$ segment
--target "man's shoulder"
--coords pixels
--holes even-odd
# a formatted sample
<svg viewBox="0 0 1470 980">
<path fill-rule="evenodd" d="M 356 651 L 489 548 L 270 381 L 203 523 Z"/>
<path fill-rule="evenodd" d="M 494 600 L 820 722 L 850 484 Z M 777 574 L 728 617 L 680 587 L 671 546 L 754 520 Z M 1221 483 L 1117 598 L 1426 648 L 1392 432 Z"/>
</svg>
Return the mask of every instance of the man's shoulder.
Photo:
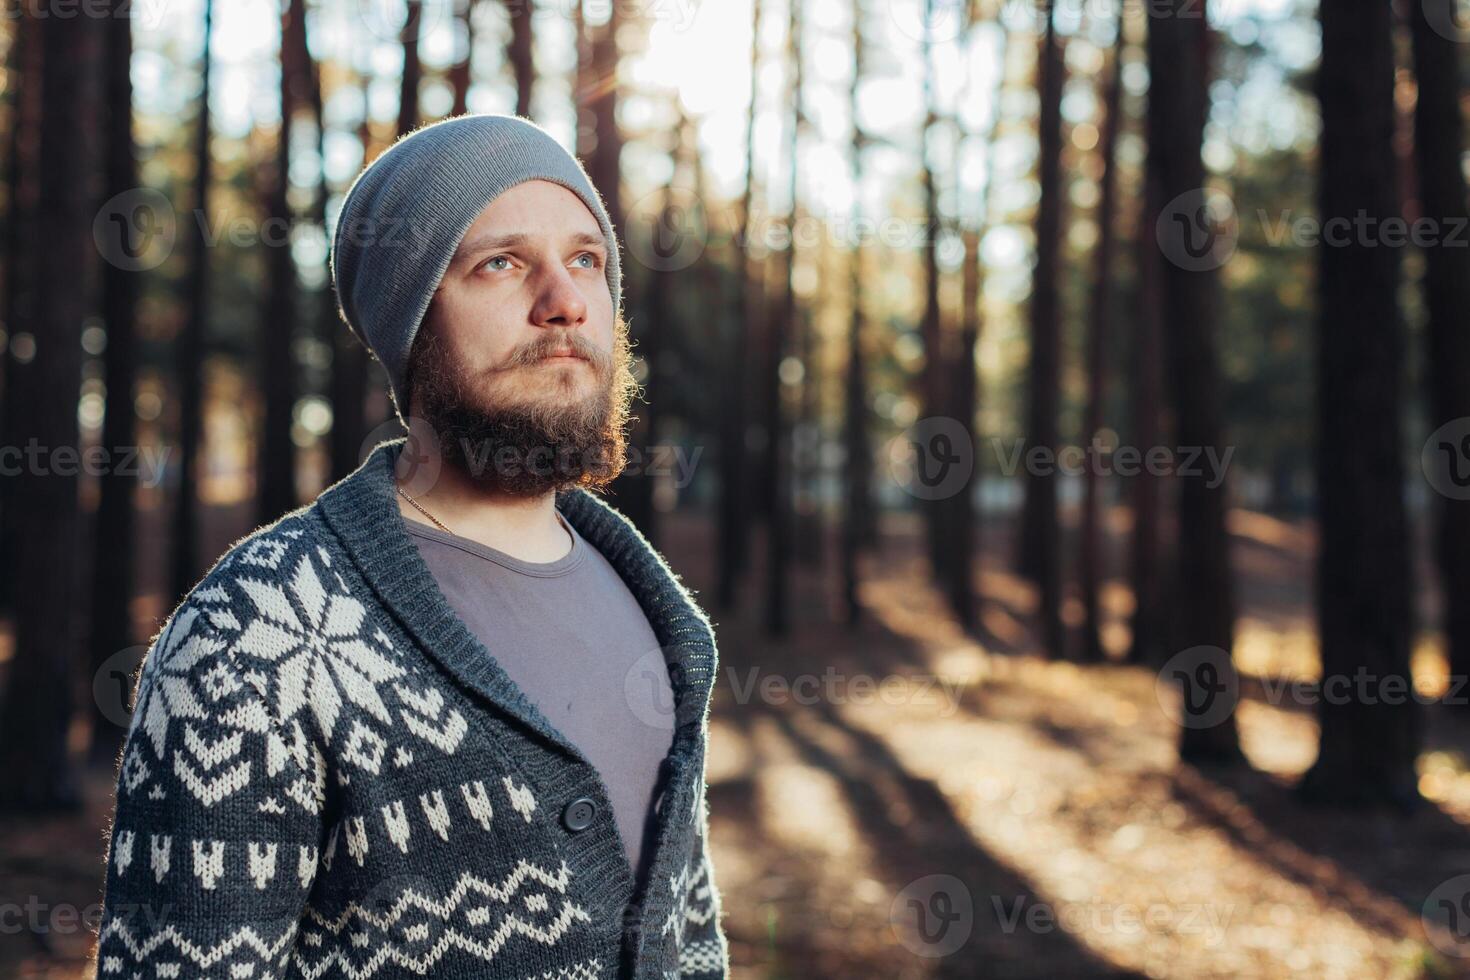
<svg viewBox="0 0 1470 980">
<path fill-rule="evenodd" d="M 324 551 L 324 525 L 318 510 L 318 502 L 313 502 L 251 531 L 233 542 L 183 599 L 182 606 L 199 597 L 207 598 L 219 589 L 236 583 L 243 578 L 274 579 L 289 575 L 292 569 L 292 560 L 311 552 Z"/>
</svg>

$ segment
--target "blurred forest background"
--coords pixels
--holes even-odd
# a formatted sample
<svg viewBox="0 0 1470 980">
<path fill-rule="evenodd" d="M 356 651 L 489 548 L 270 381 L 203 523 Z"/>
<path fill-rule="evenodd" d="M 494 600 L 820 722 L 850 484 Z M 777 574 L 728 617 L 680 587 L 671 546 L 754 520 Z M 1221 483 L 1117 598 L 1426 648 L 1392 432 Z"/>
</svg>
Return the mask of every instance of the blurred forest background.
<svg viewBox="0 0 1470 980">
<path fill-rule="evenodd" d="M 325 263 L 341 196 L 364 164 L 418 125 L 464 111 L 529 115 L 579 154 L 624 237 L 627 309 L 645 395 L 629 442 L 637 456 L 610 496 L 664 551 L 717 621 L 722 659 L 708 761 L 713 835 L 735 978 L 1470 976 L 1470 334 L 1470 257 L 1464 141 L 1470 8 L 1455 0 L 340 0 L 6 0 L 0 134 L 4 213 L 0 351 L 0 976 L 77 978 L 88 970 L 114 769 L 136 666 L 166 614 L 234 539 L 307 501 L 398 431 L 379 370 L 340 322 Z"/>
</svg>

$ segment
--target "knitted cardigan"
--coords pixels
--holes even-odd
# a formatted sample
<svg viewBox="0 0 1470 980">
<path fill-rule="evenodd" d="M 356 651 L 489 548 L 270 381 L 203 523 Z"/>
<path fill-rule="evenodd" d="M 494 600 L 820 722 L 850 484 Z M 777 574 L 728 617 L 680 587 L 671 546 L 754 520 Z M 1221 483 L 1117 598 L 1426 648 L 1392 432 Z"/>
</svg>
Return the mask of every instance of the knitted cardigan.
<svg viewBox="0 0 1470 980">
<path fill-rule="evenodd" d="M 306 506 L 238 542 L 179 605 L 158 634 L 144 662 L 120 766 L 97 963 L 100 978 L 378 978 L 425 976 L 502 980 L 711 980 L 728 977 L 727 948 L 707 843 L 705 748 L 717 652 L 711 623 L 661 557 L 623 515 L 583 488 L 557 494 L 561 512 L 620 574 L 640 604 L 661 644 L 675 697 L 674 728 L 648 878 L 637 890 L 602 780 L 580 751 L 552 726 L 448 605 L 406 531 L 394 497 L 393 470 L 402 439 L 378 446 L 361 468 Z"/>
</svg>

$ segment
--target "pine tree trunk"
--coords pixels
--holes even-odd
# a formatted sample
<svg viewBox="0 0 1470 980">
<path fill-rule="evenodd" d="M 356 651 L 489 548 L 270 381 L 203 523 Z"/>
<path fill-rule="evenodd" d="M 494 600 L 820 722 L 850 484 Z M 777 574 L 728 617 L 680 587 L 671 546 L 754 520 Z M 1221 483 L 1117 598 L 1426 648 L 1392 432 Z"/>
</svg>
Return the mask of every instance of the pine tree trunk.
<svg viewBox="0 0 1470 980">
<path fill-rule="evenodd" d="M 1460 105 L 1460 69 L 1457 43 L 1438 32 L 1430 23 L 1453 24 L 1455 0 L 1427 0 L 1409 5 L 1418 88 L 1414 140 L 1423 216 L 1436 221 L 1443 240 L 1424 249 L 1426 265 L 1424 296 L 1428 314 L 1428 370 L 1431 431 L 1458 421 L 1457 434 L 1466 432 L 1470 413 L 1470 254 L 1465 247 L 1466 183 L 1461 163 L 1463 127 Z M 1438 523 L 1435 549 L 1444 600 L 1444 626 L 1451 675 L 1470 675 L 1470 499 L 1440 495 L 1436 500 Z M 1428 447 L 1431 453 L 1443 452 L 1442 445 Z"/>
<path fill-rule="evenodd" d="M 1132 339 L 1130 385 L 1131 445 L 1140 452 L 1162 443 L 1163 402 L 1161 257 L 1154 234 L 1158 213 L 1157 174 L 1146 175 L 1135 246 L 1138 275 L 1137 315 Z M 1141 465 L 1128 478 L 1129 505 L 1132 517 L 1129 558 L 1129 578 L 1135 604 L 1130 622 L 1131 639 L 1127 661 L 1158 668 L 1168 659 L 1162 584 L 1162 477 Z"/>
<path fill-rule="evenodd" d="M 1036 255 L 1029 315 L 1031 345 L 1025 450 L 1044 449 L 1055 455 L 1058 446 L 1058 406 L 1060 395 L 1060 256 L 1063 201 L 1061 171 L 1062 138 L 1060 105 L 1064 83 L 1064 62 L 1055 27 L 1053 7 L 1048 2 L 1045 32 L 1038 55 L 1038 84 L 1040 95 L 1038 177 L 1041 191 L 1036 216 Z M 1056 466 L 1050 465 L 1024 472 L 1025 497 L 1019 539 L 1018 569 L 1038 585 L 1041 637 L 1045 655 L 1061 658 L 1066 655 L 1061 616 L 1061 585 Z"/>
<path fill-rule="evenodd" d="M 97 255 L 90 228 L 100 201 L 96 107 L 100 98 L 101 30 L 97 19 L 49 17 L 38 20 L 45 111 L 40 120 L 40 187 L 34 248 L 45 259 L 37 264 L 35 318 L 15 324 L 11 381 L 16 387 L 16 417 L 11 431 L 47 450 L 38 463 L 21 467 L 10 503 L 19 519 L 15 544 L 27 581 L 25 601 L 16 603 L 14 646 L 0 717 L 0 808 L 30 811 L 77 805 L 78 796 L 68 744 L 81 624 L 86 608 L 78 604 L 80 553 L 77 459 L 67 462 L 62 453 L 80 453 L 77 405 L 81 393 L 81 324 L 94 310 L 91 299 Z M 33 343 L 16 342 L 27 333 Z"/>
<path fill-rule="evenodd" d="M 1208 97 L 1210 48 L 1204 4 L 1186 0 L 1170 0 L 1150 8 L 1148 53 L 1150 70 L 1149 161 L 1163 206 L 1204 188 L 1206 177 L 1201 152 Z M 1165 254 L 1174 259 L 1161 264 L 1164 348 L 1178 446 L 1224 453 L 1214 326 L 1217 303 L 1215 269 L 1181 264 L 1177 241 L 1167 240 Z M 1206 475 L 1178 475 L 1178 550 L 1173 575 L 1177 589 L 1175 629 L 1171 630 L 1180 651 L 1208 646 L 1224 652 L 1222 669 L 1233 673 L 1234 590 L 1226 522 L 1227 483 L 1210 486 Z M 1234 713 L 1213 724 L 1186 724 L 1181 728 L 1180 757 L 1190 763 L 1229 765 L 1241 762 Z"/>
<path fill-rule="evenodd" d="M 99 477 L 99 498 L 94 535 L 98 559 L 93 562 L 90 635 L 91 665 L 94 677 L 110 658 L 134 645 L 130 606 L 134 588 L 134 476 L 110 466 Z M 106 397 L 102 444 L 110 453 L 121 453 L 136 444 L 134 389 L 137 364 L 135 315 L 140 273 L 109 262 L 103 266 L 103 313 L 106 330 L 105 369 Z M 109 199 L 138 186 L 132 114 L 131 57 L 133 45 L 130 17 L 118 16 L 122 0 L 112 0 L 112 16 L 104 21 L 107 112 L 105 160 L 107 169 L 105 196 Z M 124 733 L 116 719 L 107 717 L 94 702 L 91 736 L 91 755 L 94 761 L 113 761 Z"/>
<path fill-rule="evenodd" d="M 792 70 L 789 93 L 792 105 L 790 138 L 788 153 L 792 237 L 785 248 L 781 297 L 776 314 L 771 318 L 766 340 L 765 386 L 765 426 L 767 437 L 765 456 L 767 539 L 767 573 L 765 609 L 765 625 L 768 636 L 783 637 L 790 631 L 789 567 L 792 553 L 792 513 L 789 427 L 783 405 L 784 388 L 779 373 L 798 314 L 794 280 L 797 224 L 799 213 L 799 144 L 804 121 L 803 113 L 802 28 L 800 4 L 790 4 L 786 54 Z"/>
<path fill-rule="evenodd" d="M 1321 108 L 1319 211 L 1323 222 L 1350 221 L 1351 241 L 1319 248 L 1317 489 L 1320 536 L 1317 571 L 1317 603 L 1325 693 L 1319 705 L 1320 752 L 1299 787 L 1307 800 L 1343 805 L 1413 806 L 1418 800 L 1415 761 L 1420 742 L 1420 715 L 1409 667 L 1412 622 L 1407 518 L 1401 488 L 1399 249 L 1369 238 L 1400 213 L 1394 145 L 1394 66 L 1390 7 L 1376 0 L 1326 0 L 1320 8 L 1323 42 L 1317 85 Z"/>
<path fill-rule="evenodd" d="M 512 33 L 507 55 L 513 70 L 516 88 L 516 114 L 523 117 L 530 117 L 533 89 L 536 76 L 534 63 L 533 4 L 528 0 L 506 0 L 511 20 Z"/>
<path fill-rule="evenodd" d="M 287 0 L 282 19 L 280 111 L 281 115 L 274 166 L 267 177 L 266 212 L 272 233 L 266 237 L 267 278 L 260 365 L 264 402 L 264 417 L 258 448 L 257 522 L 272 522 L 298 505 L 294 477 L 295 447 L 291 436 L 296 390 L 294 344 L 296 322 L 296 268 L 289 241 L 293 215 L 289 200 L 290 155 L 294 112 L 301 94 L 301 69 L 298 54 L 302 47 L 295 34 L 304 29 L 304 0 Z"/>
<path fill-rule="evenodd" d="M 468 94 L 472 83 L 473 53 L 475 41 L 474 18 L 477 0 L 458 0 L 457 5 L 461 28 L 464 33 L 466 47 L 463 57 L 452 65 L 448 72 L 448 79 L 453 95 L 451 114 L 455 116 L 465 114 L 468 110 Z M 527 4 L 524 15 L 529 18 L 530 10 Z"/>
<path fill-rule="evenodd" d="M 1102 165 L 1100 202 L 1097 217 L 1099 235 L 1094 254 L 1094 274 L 1090 304 L 1087 368 L 1089 380 L 1088 404 L 1084 436 L 1089 445 L 1103 428 L 1107 380 L 1107 352 L 1111 344 L 1110 318 L 1113 299 L 1114 251 L 1117 188 L 1116 155 L 1117 136 L 1121 125 L 1121 70 L 1124 41 L 1123 22 L 1120 18 L 1104 99 L 1100 153 Z M 1099 599 L 1103 568 L 1103 538 L 1100 475 L 1090 453 L 1084 474 L 1085 490 L 1082 518 L 1079 574 L 1084 616 L 1081 658 L 1091 663 L 1105 660 Z"/>
<path fill-rule="evenodd" d="M 203 366 L 209 310 L 208 274 L 209 254 L 204 225 L 209 219 L 211 162 L 211 118 L 208 104 L 212 69 L 212 24 L 213 0 L 205 0 L 203 48 L 200 61 L 201 83 L 194 137 L 195 178 L 193 199 L 195 220 L 185 224 L 192 252 L 186 283 L 186 318 L 181 326 L 175 349 L 175 379 L 179 408 L 178 468 L 180 477 L 173 504 L 171 523 L 171 557 L 172 601 L 178 601 L 195 585 L 202 571 L 199 553 L 198 461 L 203 429 Z"/>
<path fill-rule="evenodd" d="M 3 315 L 12 337 L 22 324 L 34 331 L 37 297 L 35 269 L 38 255 L 27 243 L 34 241 L 39 194 L 39 138 L 42 107 L 42 48 L 38 19 L 27 16 L 17 17 L 9 53 L 11 76 L 17 84 L 12 103 L 13 123 L 9 138 L 7 175 L 8 189 L 5 229 L 5 297 Z M 25 441 L 17 427 L 22 385 L 17 376 L 25 371 L 11 352 L 1 352 L 5 377 L 0 425 L 4 445 L 21 445 Z M 18 535 L 25 518 L 14 505 L 15 480 L 0 480 L 0 567 L 14 568 L 19 560 Z M 15 576 L 0 576 L 0 608 L 13 609 Z"/>
<path fill-rule="evenodd" d="M 859 593 L 860 583 L 860 559 L 864 546 L 864 530 L 871 522 L 872 505 L 870 483 L 872 450 L 869 431 L 867 373 L 864 345 L 865 319 L 864 250 L 859 245 L 848 250 L 850 319 L 847 340 L 844 434 L 844 485 L 845 513 L 841 531 L 841 566 L 844 620 L 850 626 L 857 626 L 863 617 Z M 863 20 L 864 6 L 861 0 L 852 0 L 855 75 L 848 94 L 852 126 L 849 154 L 854 189 L 853 227 L 862 227 L 863 152 L 867 141 L 858 123 L 858 97 L 867 62 Z"/>
<path fill-rule="evenodd" d="M 423 6 L 423 0 L 406 0 L 406 17 L 401 33 L 401 45 L 403 53 L 403 66 L 400 85 L 399 114 L 397 124 L 397 133 L 402 136 L 416 129 L 421 121 L 419 93 L 423 72 L 419 51 Z"/>
<path fill-rule="evenodd" d="M 736 245 L 733 265 L 737 282 L 736 305 L 729 342 L 729 370 L 721 432 L 721 470 L 719 495 L 719 550 L 716 595 L 719 608 L 726 611 L 735 609 L 740 577 L 748 566 L 750 513 L 745 498 L 752 486 L 747 474 L 750 458 L 745 441 L 748 415 L 746 383 L 751 374 L 749 341 L 757 326 L 752 312 L 752 280 L 749 256 L 754 194 L 755 126 L 760 58 L 759 36 L 762 8 L 762 0 L 752 0 L 751 86 L 745 131 L 745 183 L 742 197 L 740 238 Z"/>
</svg>

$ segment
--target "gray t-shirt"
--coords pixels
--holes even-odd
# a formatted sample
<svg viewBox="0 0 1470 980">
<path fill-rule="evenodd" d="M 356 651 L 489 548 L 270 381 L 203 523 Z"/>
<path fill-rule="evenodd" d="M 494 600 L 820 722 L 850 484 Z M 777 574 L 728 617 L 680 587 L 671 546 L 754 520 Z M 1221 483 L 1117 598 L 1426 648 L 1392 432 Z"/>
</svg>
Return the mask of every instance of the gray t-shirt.
<svg viewBox="0 0 1470 980">
<path fill-rule="evenodd" d="M 407 519 L 408 530 L 450 606 L 545 717 L 578 748 L 600 774 L 606 786 L 616 823 L 638 882 L 643 880 L 652 843 L 653 811 L 662 766 L 673 742 L 673 695 L 661 648 L 640 606 L 614 568 L 557 512 L 563 526 L 572 534 L 572 549 L 565 557 L 550 563 L 526 562 L 480 543 Z"/>
</svg>

